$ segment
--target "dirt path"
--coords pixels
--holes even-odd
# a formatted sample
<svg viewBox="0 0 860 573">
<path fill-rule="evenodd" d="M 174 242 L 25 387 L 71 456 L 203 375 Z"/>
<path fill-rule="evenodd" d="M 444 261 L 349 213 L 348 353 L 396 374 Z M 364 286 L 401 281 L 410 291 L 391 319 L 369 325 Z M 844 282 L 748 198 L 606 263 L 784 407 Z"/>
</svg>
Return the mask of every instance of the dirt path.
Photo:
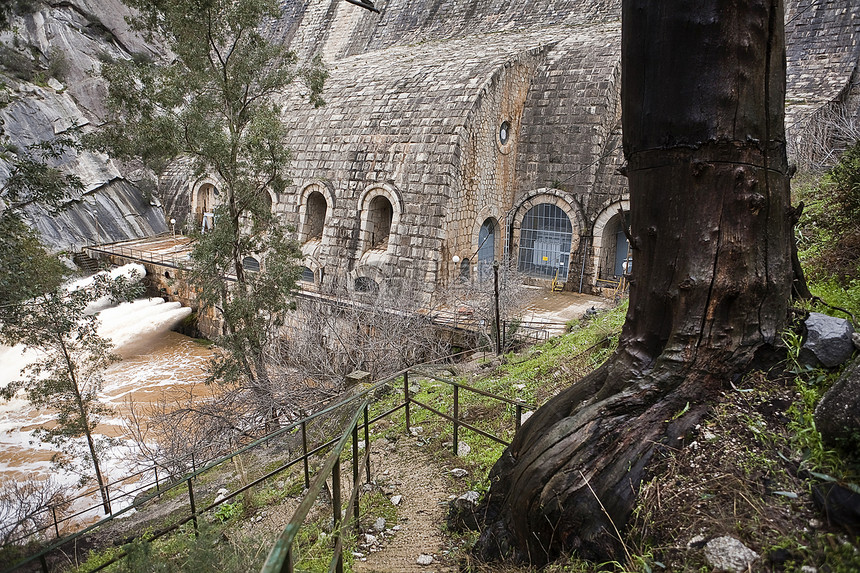
<svg viewBox="0 0 860 573">
<path fill-rule="evenodd" d="M 394 443 L 382 439 L 374 442 L 371 450 L 373 478 L 382 488 L 382 492 L 390 499 L 396 496 L 401 496 L 398 507 L 399 523 L 386 525 L 388 529 L 397 528 L 390 534 L 381 536 L 383 540 L 379 550 L 366 553 L 363 561 L 357 558 L 353 569 L 358 573 L 430 572 L 439 573 L 457 571 L 456 563 L 448 556 L 449 540 L 442 532 L 449 497 L 452 493 L 452 486 L 444 468 L 426 451 L 415 443 L 414 439 L 403 438 Z M 420 566 L 417 561 L 421 555 L 434 557 L 432 563 Z"/>
</svg>

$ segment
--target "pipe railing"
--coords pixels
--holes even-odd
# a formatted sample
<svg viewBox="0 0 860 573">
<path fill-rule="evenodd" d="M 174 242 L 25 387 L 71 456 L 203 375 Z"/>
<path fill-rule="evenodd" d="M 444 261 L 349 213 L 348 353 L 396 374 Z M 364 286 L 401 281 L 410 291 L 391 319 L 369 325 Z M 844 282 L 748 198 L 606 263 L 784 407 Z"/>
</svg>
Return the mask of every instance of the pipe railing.
<svg viewBox="0 0 860 573">
<path fill-rule="evenodd" d="M 466 429 L 504 445 L 509 444 L 505 440 L 464 421 L 460 416 L 461 390 L 474 393 L 513 406 L 515 410 L 515 431 L 520 428 L 524 408 L 535 409 L 534 405 L 490 393 L 456 381 L 438 376 L 419 368 L 409 368 L 386 377 L 353 396 L 346 398 L 296 422 L 257 439 L 245 446 L 217 459 L 205 462 L 203 466 L 172 480 L 166 485 L 157 479 L 157 466 L 136 472 L 133 476 L 146 475 L 149 471 L 156 475 L 155 481 L 137 485 L 135 492 L 155 488 L 151 493 L 141 495 L 129 505 L 80 531 L 58 539 L 40 551 L 6 569 L 1 573 L 10 573 L 24 566 L 39 561 L 44 571 L 48 571 L 46 558 L 51 553 L 133 510 L 141 512 L 144 504 L 171 491 L 182 488 L 187 492 L 189 512 L 172 524 L 152 533 L 147 539 L 153 540 L 163 536 L 192 521 L 196 530 L 198 516 L 228 502 L 240 494 L 269 480 L 301 462 L 305 486 L 309 490 L 295 514 L 273 549 L 269 559 L 279 562 L 281 569 L 264 569 L 264 571 L 293 571 L 288 563 L 296 533 L 306 517 L 300 510 L 307 504 L 313 504 L 322 485 L 337 467 L 339 472 L 340 456 L 350 434 L 353 436 L 353 495 L 346 507 L 353 507 L 353 520 L 358 519 L 358 492 L 359 465 L 364 465 L 366 480 L 370 480 L 371 470 L 369 433 L 372 424 L 393 414 L 401 409 L 405 410 L 405 433 L 410 434 L 412 406 L 421 408 L 453 423 L 453 454 L 457 455 L 461 429 Z M 273 470 L 215 501 L 198 506 L 193 484 L 197 477 L 254 449 L 292 436 L 301 437 L 301 455 L 289 459 Z M 309 423 L 360 401 L 350 423 L 341 435 L 311 447 L 308 442 L 307 429 Z M 409 381 L 410 373 L 448 385 L 452 388 L 452 402 L 453 414 L 449 414 L 413 398 Z M 377 391 L 396 382 L 403 379 L 403 396 L 389 409 L 370 418 L 369 405 Z M 312 480 L 310 458 L 331 448 L 330 453 Z M 336 555 L 332 560 L 333 571 L 342 571 L 342 541 L 336 536 Z M 360 430 L 364 432 L 365 454 L 363 460 L 359 461 L 358 450 L 358 434 Z M 121 552 L 92 571 L 99 571 L 126 556 Z M 132 476 L 127 476 L 109 485 L 128 481 Z M 59 535 L 59 527 L 54 524 L 55 531 Z M 363 414 L 363 423 L 358 422 Z M 341 523 L 336 516 L 335 523 Z"/>
<path fill-rule="evenodd" d="M 273 546 L 260 573 L 293 573 L 295 569 L 294 556 L 294 543 L 310 509 L 314 505 L 327 479 L 332 477 L 332 511 L 334 516 L 332 557 L 328 569 L 329 573 L 343 573 L 343 532 L 360 520 L 358 494 L 360 477 L 357 442 L 359 429 L 364 429 L 365 454 L 363 460 L 366 467 L 367 482 L 371 479 L 369 428 L 372 423 L 388 416 L 401 408 L 405 408 L 405 431 L 409 435 L 411 426 L 411 405 L 418 406 L 453 423 L 453 455 L 458 455 L 459 428 L 463 427 L 504 445 L 509 445 L 506 441 L 459 419 L 460 401 L 459 393 L 461 389 L 514 406 L 516 414 L 515 431 L 520 428 L 523 408 L 536 408 L 523 401 L 506 398 L 448 379 L 417 369 L 409 369 L 403 372 L 403 400 L 395 407 L 373 418 L 368 417 L 368 399 L 354 411 L 351 422 L 344 431 L 336 447 L 330 454 L 299 506 Z M 453 417 L 411 397 L 409 378 L 410 372 L 451 386 L 453 390 Z M 353 479 L 351 499 L 346 506 L 353 509 L 353 517 L 345 523 L 341 523 L 340 456 L 351 432 L 353 451 Z M 359 419 L 363 412 L 364 424 L 359 426 Z"/>
</svg>

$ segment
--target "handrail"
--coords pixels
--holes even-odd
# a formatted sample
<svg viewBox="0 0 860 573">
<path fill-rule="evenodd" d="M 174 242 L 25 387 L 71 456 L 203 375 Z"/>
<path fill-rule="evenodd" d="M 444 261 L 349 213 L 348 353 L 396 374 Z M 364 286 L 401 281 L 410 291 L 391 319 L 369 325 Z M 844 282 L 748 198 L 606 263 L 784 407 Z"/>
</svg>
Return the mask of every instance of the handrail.
<svg viewBox="0 0 860 573">
<path fill-rule="evenodd" d="M 285 528 L 272 548 L 262 569 L 262 573 L 283 573 L 292 571 L 291 551 L 293 542 L 303 522 L 330 475 L 334 478 L 334 470 L 339 468 L 340 455 L 346 443 L 353 433 L 353 429 L 357 427 L 358 420 L 368 403 L 367 397 L 361 407 L 356 410 L 349 425 L 317 474 L 307 493 Z M 333 503 L 334 530 L 337 531 L 341 516 L 340 503 Z M 333 487 L 339 494 L 339 487 Z M 368 444 L 365 450 L 369 452 Z"/>
<path fill-rule="evenodd" d="M 470 391 L 516 406 L 516 430 L 521 427 L 522 407 L 536 408 L 524 401 L 505 398 L 458 382 L 437 376 L 417 368 L 411 368 L 403 372 L 404 403 L 370 420 L 367 411 L 369 395 L 364 402 L 354 413 L 351 424 L 344 430 L 337 447 L 333 450 L 289 522 L 270 551 L 261 573 L 293 573 L 293 544 L 311 506 L 315 503 L 323 485 L 328 477 L 332 476 L 332 509 L 334 516 L 334 536 L 335 540 L 329 573 L 342 573 L 342 540 L 340 534 L 340 498 L 339 457 L 351 430 L 353 437 L 353 485 L 351 497 L 347 507 L 354 506 L 354 521 L 359 520 L 357 496 L 359 474 L 358 470 L 357 437 L 359 416 L 364 412 L 365 448 L 364 462 L 367 466 L 367 479 L 370 480 L 370 447 L 368 432 L 370 423 L 385 417 L 401 408 L 406 407 L 405 419 L 407 434 L 410 428 L 410 403 L 418 406 L 454 423 L 453 438 L 453 454 L 458 456 L 458 431 L 461 426 L 504 445 L 509 443 L 459 419 L 459 388 Z M 409 372 L 451 385 L 454 391 L 453 417 L 410 397 Z"/>
<path fill-rule="evenodd" d="M 310 490 L 308 458 L 333 445 L 339 454 L 347 440 L 343 434 L 340 439 L 327 440 L 322 444 L 309 449 L 306 439 L 305 430 L 309 422 L 361 400 L 353 415 L 353 421 L 349 426 L 355 437 L 361 427 L 365 433 L 365 456 L 362 464 L 366 466 L 367 479 L 370 480 L 370 461 L 369 428 L 371 424 L 405 407 L 406 432 L 410 430 L 410 405 L 422 407 L 454 423 L 454 452 L 456 456 L 460 427 L 465 428 L 503 444 L 507 442 L 459 419 L 459 389 L 470 391 L 516 407 L 516 430 L 521 425 L 522 408 L 535 409 L 534 405 L 490 393 L 428 372 L 420 366 L 401 370 L 377 381 L 364 389 L 300 420 L 267 434 L 228 454 L 206 462 L 200 467 L 183 475 L 171 483 L 152 492 L 138 497 L 132 504 L 79 531 L 55 541 L 37 553 L 5 569 L 2 573 L 9 573 L 38 560 L 44 564 L 46 555 L 119 517 L 132 510 L 137 510 L 152 499 L 178 487 L 187 487 L 192 512 L 171 526 L 154 534 L 151 538 L 158 538 L 190 521 L 196 522 L 197 516 L 233 499 L 236 495 L 267 480 L 300 462 L 304 462 L 305 484 Z M 200 510 L 195 507 L 192 479 L 261 445 L 267 444 L 297 430 L 302 430 L 302 455 L 289 460 L 274 470 L 222 498 L 217 502 L 206 504 Z M 409 389 L 409 372 L 452 386 L 454 390 L 454 416 L 450 416 L 412 398 Z M 403 377 L 403 402 L 369 420 L 368 408 L 372 393 L 396 380 Z M 317 484 L 324 481 L 334 456 L 334 449 L 321 469 L 317 471 L 313 483 Z M 285 531 L 282 535 L 284 545 L 290 545 L 296 534 Z M 357 437 L 354 441 L 353 466 L 358 467 Z M 113 559 L 101 566 L 97 571 L 124 557 L 126 553 L 122 552 Z M 355 504 L 354 512 L 357 518 L 357 498 L 349 504 Z M 365 422 L 360 426 L 358 420 L 363 412 Z M 309 492 L 302 504 L 312 497 Z M 356 468 L 353 480 L 358 480 Z M 300 525 L 291 523 L 297 531 Z M 357 484 L 352 490 L 356 496 Z M 333 562 L 335 569 L 339 571 L 337 564 Z M 143 469 L 138 475 L 147 472 Z"/>
</svg>

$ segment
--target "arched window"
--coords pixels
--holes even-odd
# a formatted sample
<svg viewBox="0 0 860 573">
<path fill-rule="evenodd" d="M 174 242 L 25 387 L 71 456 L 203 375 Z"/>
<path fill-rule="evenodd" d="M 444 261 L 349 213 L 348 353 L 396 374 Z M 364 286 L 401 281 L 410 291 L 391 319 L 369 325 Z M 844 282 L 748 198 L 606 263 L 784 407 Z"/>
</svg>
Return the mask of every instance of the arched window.
<svg viewBox="0 0 860 573">
<path fill-rule="evenodd" d="M 211 229 L 214 222 L 214 212 L 216 204 L 216 200 L 219 195 L 217 188 L 211 183 L 203 183 L 197 190 L 194 197 L 194 214 L 196 223 L 202 226 L 203 230 Z"/>
<path fill-rule="evenodd" d="M 526 213 L 521 225 L 518 270 L 533 276 L 548 278 L 558 277 L 561 281 L 567 278 L 572 237 L 572 227 L 570 219 L 562 209 L 554 204 L 537 204 Z"/>
<path fill-rule="evenodd" d="M 481 280 L 492 276 L 492 264 L 496 257 L 495 253 L 496 231 L 497 223 L 494 218 L 487 218 L 482 225 L 479 231 L 478 244 L 478 275 Z"/>
<path fill-rule="evenodd" d="M 471 263 L 469 258 L 464 258 L 460 264 L 460 271 L 459 275 L 460 281 L 465 283 L 469 281 L 471 277 Z"/>
<path fill-rule="evenodd" d="M 614 215 L 609 221 L 604 228 L 602 243 L 605 249 L 601 266 L 601 278 L 620 278 L 623 274 L 632 272 L 632 253 L 625 232 L 625 225 L 629 227 L 630 217 L 629 212 L 625 212 L 623 217 L 619 214 Z M 627 267 L 625 271 L 625 262 Z"/>
<path fill-rule="evenodd" d="M 393 208 L 389 200 L 385 196 L 379 195 L 370 200 L 368 212 L 368 226 L 369 242 L 370 248 L 380 248 L 386 246 L 390 235 L 393 217 Z"/>
<path fill-rule="evenodd" d="M 252 272 L 260 272 L 260 262 L 256 258 L 249 256 L 243 258 L 242 262 L 242 266 L 245 271 Z"/>
<path fill-rule="evenodd" d="M 368 277 L 359 277 L 355 279 L 354 287 L 355 291 L 361 293 L 374 293 L 378 292 L 379 287 L 377 283 L 372 279 Z"/>
<path fill-rule="evenodd" d="M 313 270 L 307 266 L 303 266 L 302 269 L 301 280 L 306 282 L 315 283 L 315 276 Z"/>
<path fill-rule="evenodd" d="M 317 191 L 312 191 L 307 198 L 307 205 L 305 219 L 305 224 L 306 240 L 322 237 L 327 210 L 327 203 L 323 194 Z"/>
</svg>

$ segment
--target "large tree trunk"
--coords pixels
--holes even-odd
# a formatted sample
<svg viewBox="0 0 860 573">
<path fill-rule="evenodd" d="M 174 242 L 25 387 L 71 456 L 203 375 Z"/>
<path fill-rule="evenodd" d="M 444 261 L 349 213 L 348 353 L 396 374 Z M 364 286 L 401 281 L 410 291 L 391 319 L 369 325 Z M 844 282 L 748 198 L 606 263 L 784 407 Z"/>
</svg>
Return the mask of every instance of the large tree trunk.
<svg viewBox="0 0 860 573">
<path fill-rule="evenodd" d="M 775 342 L 786 320 L 791 288 L 791 221 L 783 122 L 785 71 L 782 0 L 716 0 L 684 1 L 625 0 L 623 5 L 622 96 L 624 149 L 631 196 L 631 229 L 634 264 L 629 309 L 618 350 L 605 365 L 552 400 L 528 420 L 491 472 L 491 489 L 482 506 L 487 519 L 476 551 L 485 558 L 511 557 L 540 564 L 570 549 L 589 559 L 623 558 L 618 536 L 630 514 L 644 469 L 654 449 L 665 443 L 672 444 L 704 415 L 710 398 L 734 376 L 748 369 L 757 349 Z"/>
</svg>

